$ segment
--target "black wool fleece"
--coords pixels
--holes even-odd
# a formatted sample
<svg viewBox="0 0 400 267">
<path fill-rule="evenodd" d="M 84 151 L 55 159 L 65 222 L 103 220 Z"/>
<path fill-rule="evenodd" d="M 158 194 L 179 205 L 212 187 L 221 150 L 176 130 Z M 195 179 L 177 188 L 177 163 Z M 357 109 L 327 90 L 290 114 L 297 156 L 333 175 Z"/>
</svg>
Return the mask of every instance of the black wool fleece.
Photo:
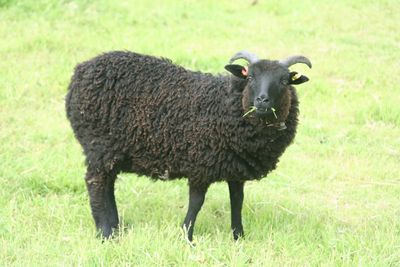
<svg viewBox="0 0 400 267">
<path fill-rule="evenodd" d="M 187 177 L 190 184 L 208 184 L 218 181 L 242 181 L 260 179 L 275 168 L 279 158 L 294 138 L 298 121 L 298 99 L 294 87 L 288 85 L 286 103 L 278 113 L 288 129 L 281 131 L 252 116 L 242 117 L 248 107 L 244 103 L 248 93 L 245 88 L 246 81 L 230 76 L 215 76 L 210 74 L 190 71 L 174 64 L 169 60 L 127 52 L 114 51 L 104 54 L 78 65 L 75 70 L 66 100 L 67 115 L 76 136 L 84 150 L 87 165 L 97 172 L 116 173 L 122 171 L 133 172 L 156 179 L 171 179 Z"/>
</svg>

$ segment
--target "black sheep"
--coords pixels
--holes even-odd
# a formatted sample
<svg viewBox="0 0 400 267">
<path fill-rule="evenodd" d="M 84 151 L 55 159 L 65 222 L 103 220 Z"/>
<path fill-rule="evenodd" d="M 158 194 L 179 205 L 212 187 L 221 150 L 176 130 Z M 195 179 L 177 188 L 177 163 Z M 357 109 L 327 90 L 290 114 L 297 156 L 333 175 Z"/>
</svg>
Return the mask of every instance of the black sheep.
<svg viewBox="0 0 400 267">
<path fill-rule="evenodd" d="M 192 240 L 194 226 L 197 215 L 202 206 L 207 189 L 212 182 L 228 181 L 231 205 L 231 221 L 234 239 L 243 235 L 241 216 L 244 182 L 264 177 L 275 168 L 279 158 L 294 138 L 298 121 L 298 99 L 293 84 L 301 84 L 309 79 L 289 71 L 289 67 L 296 63 L 304 63 L 311 67 L 310 60 L 301 56 L 296 56 L 280 61 L 260 60 L 253 54 L 243 51 L 236 54 L 225 68 L 233 74 L 228 76 L 215 76 L 211 74 L 190 71 L 173 64 L 170 60 L 129 52 L 116 51 L 100 55 L 76 66 L 66 99 L 67 116 L 86 157 L 87 171 L 85 179 L 90 199 L 90 205 L 96 226 L 104 238 L 109 238 L 119 222 L 114 193 L 114 183 L 119 172 L 132 172 L 155 179 L 168 180 L 187 177 L 189 186 L 189 206 L 183 225 L 187 231 L 188 239 Z M 230 64 L 240 58 L 250 61 L 249 67 Z"/>
</svg>

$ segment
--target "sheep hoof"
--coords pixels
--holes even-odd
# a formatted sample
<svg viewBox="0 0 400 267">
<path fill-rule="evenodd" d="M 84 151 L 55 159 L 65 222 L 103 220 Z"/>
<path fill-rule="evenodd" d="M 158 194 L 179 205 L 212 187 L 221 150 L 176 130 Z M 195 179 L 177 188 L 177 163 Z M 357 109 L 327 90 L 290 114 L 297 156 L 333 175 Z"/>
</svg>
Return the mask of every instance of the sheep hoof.
<svg viewBox="0 0 400 267">
<path fill-rule="evenodd" d="M 113 238 L 114 237 L 114 233 L 113 229 L 109 226 L 103 226 L 97 229 L 97 235 L 96 233 L 97 238 L 98 238 L 102 239 L 103 243 L 105 240 L 109 240 Z"/>
<path fill-rule="evenodd" d="M 234 230 L 233 233 L 233 237 L 235 241 L 239 240 L 240 239 L 244 239 L 244 232 L 243 230 L 239 231 Z"/>
</svg>

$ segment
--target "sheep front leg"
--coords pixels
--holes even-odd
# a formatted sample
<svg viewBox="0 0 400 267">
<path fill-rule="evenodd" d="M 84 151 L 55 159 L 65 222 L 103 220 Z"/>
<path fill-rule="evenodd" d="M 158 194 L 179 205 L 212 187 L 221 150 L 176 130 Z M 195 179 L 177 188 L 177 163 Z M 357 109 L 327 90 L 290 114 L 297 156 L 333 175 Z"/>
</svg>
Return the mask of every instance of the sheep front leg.
<svg viewBox="0 0 400 267">
<path fill-rule="evenodd" d="M 112 234 L 113 228 L 118 228 L 118 214 L 116 205 L 115 201 L 114 190 L 114 183 L 117 175 L 108 175 L 104 173 L 92 172 L 88 169 L 85 180 L 89 195 L 91 211 L 95 222 L 96 228 L 99 233 L 104 238 L 110 238 Z"/>
<path fill-rule="evenodd" d="M 204 202 L 205 196 L 206 193 L 209 185 L 200 186 L 198 185 L 194 185 L 189 182 L 189 204 L 187 213 L 182 226 L 183 228 L 187 233 L 187 237 L 190 242 L 193 240 L 193 236 L 194 226 L 198 212 L 199 212 Z"/>
<path fill-rule="evenodd" d="M 244 237 L 244 232 L 243 230 L 241 213 L 244 195 L 243 189 L 244 187 L 244 182 L 230 181 L 228 183 L 230 195 L 231 213 L 231 228 L 233 232 L 234 241 L 235 240 L 236 240 L 240 237 Z"/>
</svg>

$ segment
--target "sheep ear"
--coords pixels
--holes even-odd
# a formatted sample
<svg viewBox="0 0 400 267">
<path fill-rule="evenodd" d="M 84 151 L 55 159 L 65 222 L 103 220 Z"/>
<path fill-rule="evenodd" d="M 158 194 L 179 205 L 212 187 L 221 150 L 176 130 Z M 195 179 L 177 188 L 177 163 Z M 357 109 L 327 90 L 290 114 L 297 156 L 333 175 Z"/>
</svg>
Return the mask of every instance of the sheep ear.
<svg viewBox="0 0 400 267">
<path fill-rule="evenodd" d="M 244 67 L 240 65 L 234 64 L 229 64 L 225 66 L 225 69 L 235 76 L 239 78 L 246 79 L 248 75 L 248 71 L 247 67 Z"/>
<path fill-rule="evenodd" d="M 290 84 L 301 84 L 305 82 L 309 81 L 309 78 L 303 75 L 301 75 L 296 72 L 291 72 L 290 75 Z"/>
</svg>

